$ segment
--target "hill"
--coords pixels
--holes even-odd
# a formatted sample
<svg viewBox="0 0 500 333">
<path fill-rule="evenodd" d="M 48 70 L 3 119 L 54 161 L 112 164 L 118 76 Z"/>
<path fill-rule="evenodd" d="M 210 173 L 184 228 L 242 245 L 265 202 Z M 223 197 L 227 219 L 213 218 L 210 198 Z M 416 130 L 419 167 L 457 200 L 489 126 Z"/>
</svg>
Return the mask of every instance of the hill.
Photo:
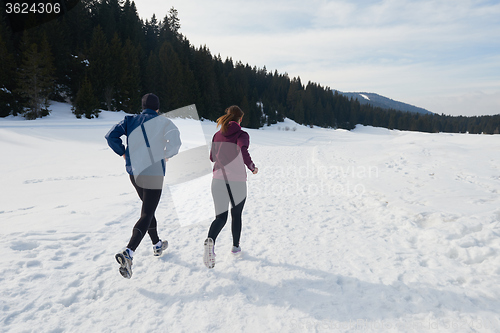
<svg viewBox="0 0 500 333">
<path fill-rule="evenodd" d="M 362 104 L 372 105 L 374 107 L 379 107 L 385 109 L 391 109 L 399 111 L 416 113 L 423 114 L 435 114 L 423 108 L 418 107 L 402 102 L 396 101 L 392 99 L 379 95 L 375 93 L 355 92 L 342 92 L 338 91 L 338 93 L 345 96 L 349 98 L 357 99 Z"/>
</svg>

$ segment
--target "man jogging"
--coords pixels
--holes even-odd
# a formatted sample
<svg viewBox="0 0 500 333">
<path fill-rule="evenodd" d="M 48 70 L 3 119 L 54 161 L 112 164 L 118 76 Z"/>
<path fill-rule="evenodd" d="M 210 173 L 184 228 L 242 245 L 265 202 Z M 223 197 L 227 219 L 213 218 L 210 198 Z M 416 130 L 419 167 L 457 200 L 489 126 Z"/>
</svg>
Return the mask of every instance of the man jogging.
<svg viewBox="0 0 500 333">
<path fill-rule="evenodd" d="M 126 249 L 114 256 L 120 265 L 119 271 L 124 278 L 132 278 L 132 261 L 134 252 L 147 232 L 153 244 L 153 254 L 158 257 L 168 247 L 168 242 L 160 240 L 157 231 L 157 221 L 154 215 L 162 193 L 163 179 L 165 175 L 165 163 L 168 159 L 177 154 L 181 145 L 179 130 L 170 119 L 158 115 L 160 102 L 157 96 L 151 93 L 143 96 L 142 101 L 142 114 L 126 116 L 107 133 L 105 137 L 112 150 L 125 159 L 127 172 L 142 202 L 142 206 L 140 218 L 133 227 L 132 235 Z M 121 138 L 124 134 L 127 138 L 127 147 L 124 146 Z"/>
</svg>

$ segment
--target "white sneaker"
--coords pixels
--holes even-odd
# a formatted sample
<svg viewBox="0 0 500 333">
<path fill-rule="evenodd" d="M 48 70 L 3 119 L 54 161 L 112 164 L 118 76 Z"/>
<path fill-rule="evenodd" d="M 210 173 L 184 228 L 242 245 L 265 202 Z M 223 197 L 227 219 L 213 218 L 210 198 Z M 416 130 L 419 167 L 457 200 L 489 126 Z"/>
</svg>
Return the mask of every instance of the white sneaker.
<svg viewBox="0 0 500 333">
<path fill-rule="evenodd" d="M 132 275 L 132 269 L 131 271 L 132 262 L 132 258 L 127 250 L 125 250 L 121 253 L 115 254 L 115 258 L 120 265 L 119 271 L 121 275 L 125 278 L 130 279 Z"/>
<path fill-rule="evenodd" d="M 160 240 L 160 244 L 159 246 L 153 245 L 153 252 L 154 256 L 161 256 L 164 250 L 166 250 L 168 247 L 168 241 L 165 240 L 165 241 Z"/>
<path fill-rule="evenodd" d="M 204 242 L 204 255 L 203 260 L 206 267 L 210 269 L 214 267 L 215 263 L 214 242 L 212 238 L 207 238 Z"/>
<path fill-rule="evenodd" d="M 233 246 L 231 251 L 233 254 L 237 254 L 241 252 L 241 247 L 237 246 L 239 247 Z"/>
</svg>

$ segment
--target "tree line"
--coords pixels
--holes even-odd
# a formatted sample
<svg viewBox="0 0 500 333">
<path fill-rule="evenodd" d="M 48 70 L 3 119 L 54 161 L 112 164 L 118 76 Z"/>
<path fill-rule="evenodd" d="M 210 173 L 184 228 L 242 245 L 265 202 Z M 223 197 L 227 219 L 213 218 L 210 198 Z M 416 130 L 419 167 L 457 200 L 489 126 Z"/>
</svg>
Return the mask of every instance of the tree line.
<svg viewBox="0 0 500 333">
<path fill-rule="evenodd" d="M 287 117 L 303 125 L 350 129 L 359 124 L 396 129 L 428 132 L 499 133 L 500 116 L 456 117 L 441 115 L 424 115 L 372 107 L 347 98 L 315 82 L 302 83 L 300 77 L 292 78 L 287 75 L 235 61 L 231 58 L 222 59 L 219 55 L 212 55 L 207 46 L 194 47 L 180 31 L 180 21 L 178 11 L 173 6 L 161 20 L 154 16 L 144 21 L 139 18 L 135 3 L 129 0 L 82 0 L 71 10 L 59 18 L 22 32 L 13 33 L 3 17 L 0 26 L 0 117 L 23 114 L 29 120 L 49 114 L 49 100 L 70 102 L 77 117 L 98 117 L 100 110 L 122 110 L 132 114 L 141 112 L 140 98 L 144 93 L 152 92 L 160 97 L 162 111 L 167 111 L 195 103 L 200 117 L 215 121 L 227 107 L 234 104 L 241 106 L 245 113 L 243 125 L 252 129 L 276 123 Z"/>
</svg>

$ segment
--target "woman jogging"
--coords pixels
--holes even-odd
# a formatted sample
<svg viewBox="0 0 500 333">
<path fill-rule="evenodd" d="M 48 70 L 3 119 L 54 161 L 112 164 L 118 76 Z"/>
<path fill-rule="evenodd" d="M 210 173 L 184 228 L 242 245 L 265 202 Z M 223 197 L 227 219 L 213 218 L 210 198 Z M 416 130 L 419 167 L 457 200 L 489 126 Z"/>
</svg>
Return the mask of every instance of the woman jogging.
<svg viewBox="0 0 500 333">
<path fill-rule="evenodd" d="M 213 268 L 215 264 L 215 258 L 214 247 L 216 238 L 226 223 L 228 216 L 228 208 L 231 204 L 232 232 L 233 241 L 232 254 L 240 253 L 240 239 L 242 224 L 241 217 L 247 194 L 245 165 L 253 174 L 257 174 L 258 170 L 255 166 L 248 152 L 249 140 L 249 134 L 242 130 L 240 126 L 244 113 L 238 106 L 232 106 L 226 109 L 225 114 L 217 120 L 217 126 L 222 128 L 213 136 L 210 158 L 214 164 L 212 186 L 212 195 L 214 202 L 216 217 L 209 229 L 208 237 L 204 243 L 204 263 L 207 268 Z"/>
<path fill-rule="evenodd" d="M 153 244 L 153 254 L 158 257 L 168 247 L 168 242 L 160 240 L 157 231 L 157 222 L 154 215 L 162 193 L 163 180 L 165 173 L 165 161 L 178 153 L 181 143 L 178 128 L 168 118 L 158 115 L 159 105 L 159 98 L 153 94 L 145 94 L 142 99 L 143 113 L 132 116 L 127 116 L 107 133 L 105 137 L 114 152 L 126 159 L 126 169 L 130 176 L 130 179 L 142 202 L 141 214 L 133 229 L 131 238 L 125 250 L 115 255 L 116 260 L 120 265 L 119 272 L 126 278 L 132 278 L 132 261 L 134 252 L 147 232 Z M 127 138 L 127 148 L 123 144 L 121 138 L 124 134 Z"/>
</svg>

